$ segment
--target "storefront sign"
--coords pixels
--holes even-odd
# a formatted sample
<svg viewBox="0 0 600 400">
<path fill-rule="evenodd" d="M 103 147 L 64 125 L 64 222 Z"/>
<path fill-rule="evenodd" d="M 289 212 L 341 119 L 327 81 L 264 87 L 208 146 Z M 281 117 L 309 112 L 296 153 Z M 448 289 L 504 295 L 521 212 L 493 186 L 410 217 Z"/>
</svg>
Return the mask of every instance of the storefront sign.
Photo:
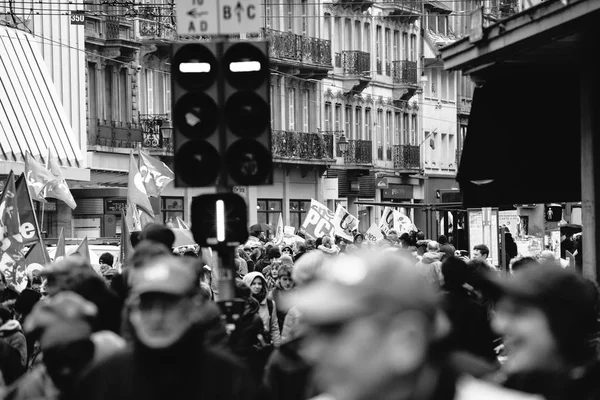
<svg viewBox="0 0 600 400">
<path fill-rule="evenodd" d="M 105 202 L 105 213 L 118 214 L 120 214 L 122 210 L 127 210 L 127 199 L 125 198 L 121 198 L 117 199 L 106 199 Z"/>
<path fill-rule="evenodd" d="M 413 198 L 413 185 L 393 184 L 389 184 L 389 187 L 386 189 L 382 189 L 382 199 L 398 199 L 409 200 Z"/>
<path fill-rule="evenodd" d="M 388 183 L 388 179 L 385 177 L 381 178 L 377 178 L 376 181 L 376 188 L 381 189 L 386 189 L 389 187 Z"/>
<path fill-rule="evenodd" d="M 323 188 L 324 200 L 331 200 L 338 199 L 339 195 L 338 190 L 338 179 L 337 177 L 335 178 L 327 178 L 323 180 Z"/>
</svg>

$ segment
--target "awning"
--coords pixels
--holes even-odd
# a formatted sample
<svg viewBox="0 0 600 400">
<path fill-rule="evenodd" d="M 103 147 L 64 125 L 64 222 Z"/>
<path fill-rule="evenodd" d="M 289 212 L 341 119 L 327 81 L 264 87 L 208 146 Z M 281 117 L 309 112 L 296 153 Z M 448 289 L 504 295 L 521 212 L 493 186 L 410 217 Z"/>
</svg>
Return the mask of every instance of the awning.
<svg viewBox="0 0 600 400">
<path fill-rule="evenodd" d="M 577 85 L 567 84 L 561 80 L 573 75 L 567 70 L 546 66 L 545 70 L 536 69 L 508 69 L 505 75 L 499 72 L 494 78 L 475 90 L 467 132 L 457 176 L 465 207 L 499 206 L 517 204 L 557 202 L 575 202 L 581 200 L 580 118 L 579 91 Z"/>
<path fill-rule="evenodd" d="M 127 172 L 104 170 L 98 170 L 92 169 L 90 172 L 90 178 L 89 182 L 75 182 L 69 186 L 75 189 L 80 188 L 126 188 L 128 184 L 129 175 Z"/>
<path fill-rule="evenodd" d="M 60 165 L 68 169 L 80 169 L 84 167 L 83 157 L 76 138 L 43 59 L 34 38 L 29 34 L 12 28 L 0 26 L 0 164 L 23 162 L 27 150 L 38 160 L 46 160 L 49 147 L 58 158 Z M 66 173 L 65 177 L 70 179 L 70 174 Z"/>
</svg>

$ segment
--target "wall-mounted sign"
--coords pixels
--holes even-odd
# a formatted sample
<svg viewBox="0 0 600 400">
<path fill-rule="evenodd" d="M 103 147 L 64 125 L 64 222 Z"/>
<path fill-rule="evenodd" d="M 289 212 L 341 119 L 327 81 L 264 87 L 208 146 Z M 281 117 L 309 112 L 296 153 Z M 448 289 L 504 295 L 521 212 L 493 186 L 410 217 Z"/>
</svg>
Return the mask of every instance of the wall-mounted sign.
<svg viewBox="0 0 600 400">
<path fill-rule="evenodd" d="M 389 187 L 386 189 L 382 189 L 382 196 L 381 196 L 383 200 L 390 199 L 394 199 L 409 200 L 413 198 L 413 185 L 397 184 L 389 184 Z"/>
<path fill-rule="evenodd" d="M 339 182 L 337 177 L 333 178 L 327 178 L 323 180 L 323 190 L 324 200 L 333 200 L 339 198 L 339 193 L 338 188 L 339 190 L 338 182 Z"/>
<path fill-rule="evenodd" d="M 85 25 L 85 11 L 72 11 L 70 15 L 71 25 Z"/>
<path fill-rule="evenodd" d="M 126 210 L 127 206 L 127 199 L 125 198 L 108 198 L 110 199 L 105 199 L 105 213 L 110 214 L 120 214 L 122 210 Z"/>
<path fill-rule="evenodd" d="M 387 177 L 384 177 L 380 178 L 376 178 L 376 188 L 381 189 L 385 189 L 389 187 L 388 181 Z"/>
</svg>

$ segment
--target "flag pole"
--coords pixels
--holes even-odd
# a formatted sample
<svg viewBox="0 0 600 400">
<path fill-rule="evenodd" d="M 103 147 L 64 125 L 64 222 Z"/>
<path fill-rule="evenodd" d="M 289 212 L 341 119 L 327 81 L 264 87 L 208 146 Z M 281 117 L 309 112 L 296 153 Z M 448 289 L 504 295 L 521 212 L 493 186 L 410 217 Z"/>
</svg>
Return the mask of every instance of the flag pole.
<svg viewBox="0 0 600 400">
<path fill-rule="evenodd" d="M 39 225 L 37 216 L 35 212 L 33 212 L 34 221 L 36 226 L 38 238 L 38 245 L 40 245 L 42 249 L 42 255 L 44 259 L 46 265 L 51 261 L 47 257 L 47 252 L 45 249 L 45 244 L 42 237 L 42 232 Z M 26 179 L 24 176 L 23 178 L 27 194 L 28 200 L 33 211 L 34 209 L 33 201 L 29 192 L 29 187 L 28 189 Z M 42 203 L 43 208 L 44 203 Z M 43 218 L 43 213 L 42 216 Z"/>
</svg>

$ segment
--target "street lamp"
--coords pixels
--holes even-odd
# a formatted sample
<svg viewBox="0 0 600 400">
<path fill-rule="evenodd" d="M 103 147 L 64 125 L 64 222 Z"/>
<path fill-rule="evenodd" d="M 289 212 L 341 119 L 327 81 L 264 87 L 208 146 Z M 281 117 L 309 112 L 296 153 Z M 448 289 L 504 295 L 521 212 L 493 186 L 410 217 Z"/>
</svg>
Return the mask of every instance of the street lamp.
<svg viewBox="0 0 600 400">
<path fill-rule="evenodd" d="M 348 140 L 346 139 L 344 134 L 342 134 L 338 140 L 337 143 L 337 147 L 340 153 L 341 153 L 344 155 L 347 153 L 349 144 Z"/>
<path fill-rule="evenodd" d="M 162 146 L 170 147 L 172 135 L 173 135 L 173 128 L 172 123 L 170 119 L 166 119 L 162 121 L 162 125 L 160 127 L 160 131 L 162 136 L 163 142 L 167 142 L 162 144 L 164 145 Z"/>
</svg>

